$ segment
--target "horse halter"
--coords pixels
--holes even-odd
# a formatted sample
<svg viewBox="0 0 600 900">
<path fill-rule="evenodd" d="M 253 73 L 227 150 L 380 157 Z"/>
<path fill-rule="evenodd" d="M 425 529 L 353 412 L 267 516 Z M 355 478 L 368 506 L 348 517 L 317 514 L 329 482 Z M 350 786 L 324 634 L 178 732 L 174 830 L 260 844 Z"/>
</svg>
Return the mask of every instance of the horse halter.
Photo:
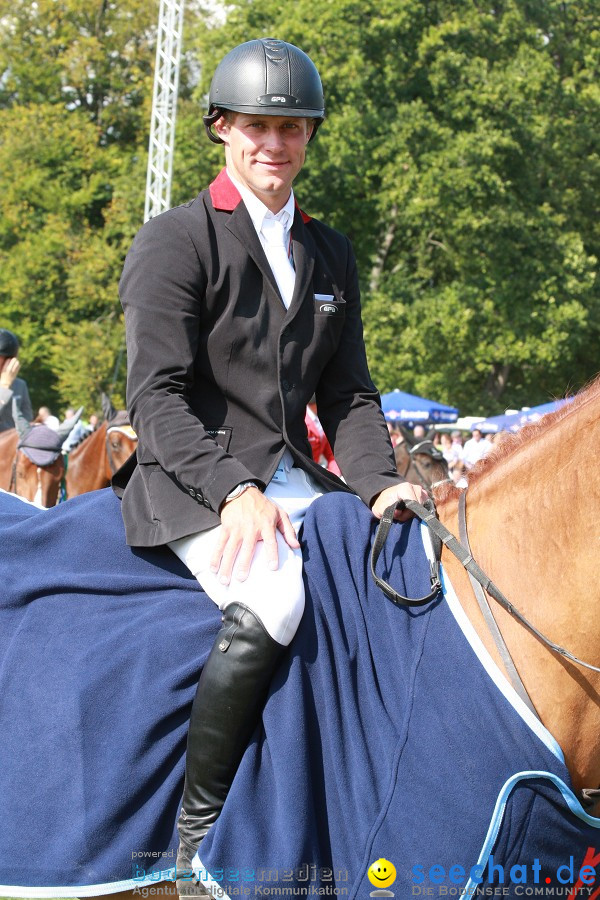
<svg viewBox="0 0 600 900">
<path fill-rule="evenodd" d="M 439 574 L 442 543 L 455 556 L 475 582 L 490 596 L 546 646 L 553 651 L 579 666 L 600 673 L 600 667 L 584 661 L 551 640 L 536 628 L 506 597 L 474 560 L 469 547 L 465 547 L 438 519 L 433 501 L 422 504 L 408 500 L 398 502 L 386 509 L 379 523 L 370 558 L 371 573 L 376 583 L 390 600 L 398 606 L 421 606 L 438 596 L 441 590 Z M 431 532 L 435 559 L 430 563 L 432 591 L 426 597 L 415 599 L 405 597 L 397 592 L 375 573 L 376 564 L 394 519 L 394 512 L 408 509 L 427 525 Z M 466 490 L 461 493 L 459 504 L 459 521 L 463 519 L 464 536 L 467 537 L 466 524 Z M 532 703 L 528 698 L 527 704 L 532 710 Z M 522 691 L 516 687 L 518 693 L 522 696 Z M 496 634 L 492 628 L 494 639 Z"/>
</svg>

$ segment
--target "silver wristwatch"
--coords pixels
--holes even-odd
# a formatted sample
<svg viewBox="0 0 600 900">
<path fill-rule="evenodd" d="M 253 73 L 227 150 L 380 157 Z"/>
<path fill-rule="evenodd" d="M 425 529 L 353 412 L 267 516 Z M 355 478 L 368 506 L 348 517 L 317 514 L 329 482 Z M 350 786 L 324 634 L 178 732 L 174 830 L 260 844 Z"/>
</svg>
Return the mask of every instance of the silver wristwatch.
<svg viewBox="0 0 600 900">
<path fill-rule="evenodd" d="M 259 489 L 257 484 L 253 481 L 247 481 L 239 483 L 225 498 L 225 503 L 238 497 L 249 488 L 253 487 Z"/>
</svg>

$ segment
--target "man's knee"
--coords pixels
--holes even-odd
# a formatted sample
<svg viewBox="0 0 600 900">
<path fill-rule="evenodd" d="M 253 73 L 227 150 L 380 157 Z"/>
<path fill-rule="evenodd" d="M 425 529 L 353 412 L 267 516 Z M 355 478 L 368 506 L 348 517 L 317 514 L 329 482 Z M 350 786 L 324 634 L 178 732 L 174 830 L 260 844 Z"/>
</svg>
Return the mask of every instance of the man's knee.
<svg viewBox="0 0 600 900">
<path fill-rule="evenodd" d="M 246 604 L 259 617 L 268 633 L 279 643 L 286 646 L 290 643 L 298 628 L 304 611 L 305 603 L 304 587 L 300 568 L 295 576 L 277 577 L 278 573 L 270 573 L 272 577 L 266 578 L 263 582 L 261 591 L 257 592 L 246 598 Z"/>
</svg>

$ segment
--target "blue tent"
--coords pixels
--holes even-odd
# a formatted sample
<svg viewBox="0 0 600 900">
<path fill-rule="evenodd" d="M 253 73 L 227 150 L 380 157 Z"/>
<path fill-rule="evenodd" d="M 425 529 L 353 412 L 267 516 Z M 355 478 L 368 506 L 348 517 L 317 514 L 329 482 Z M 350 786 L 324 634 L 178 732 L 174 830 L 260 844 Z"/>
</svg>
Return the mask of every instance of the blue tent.
<svg viewBox="0 0 600 900">
<path fill-rule="evenodd" d="M 530 408 L 524 409 L 518 412 L 490 417 L 474 424 L 471 428 L 478 428 L 483 433 L 495 433 L 501 431 L 507 431 L 516 432 L 524 425 L 538 421 L 546 414 L 557 410 L 566 403 L 571 401 L 573 398 L 567 398 L 554 401 Z"/>
<path fill-rule="evenodd" d="M 434 423 L 455 422 L 458 417 L 458 410 L 448 406 L 395 389 L 394 391 L 381 395 L 382 408 L 387 420 L 394 422 L 430 422 Z"/>
<path fill-rule="evenodd" d="M 543 415 L 557 410 L 567 403 L 571 402 L 573 397 L 566 398 L 553 401 L 527 409 L 522 410 L 520 414 L 521 420 L 521 424 L 526 424 L 538 421 Z"/>
<path fill-rule="evenodd" d="M 473 423 L 470 430 L 478 429 L 483 433 L 487 434 L 505 431 L 515 432 L 519 430 L 521 426 L 521 413 L 513 413 L 511 414 L 504 414 L 495 416 Z"/>
</svg>

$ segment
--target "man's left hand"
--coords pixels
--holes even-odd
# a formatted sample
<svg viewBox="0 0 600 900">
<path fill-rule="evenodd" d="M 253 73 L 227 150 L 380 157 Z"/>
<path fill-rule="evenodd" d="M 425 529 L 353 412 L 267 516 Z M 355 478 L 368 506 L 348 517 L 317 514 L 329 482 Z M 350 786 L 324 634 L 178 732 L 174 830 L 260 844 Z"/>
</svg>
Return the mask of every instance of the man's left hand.
<svg viewBox="0 0 600 900">
<path fill-rule="evenodd" d="M 403 482 L 385 489 L 376 498 L 371 507 L 371 511 L 376 518 L 380 519 L 386 509 L 400 500 L 414 500 L 422 504 L 429 498 L 426 492 L 420 485 L 415 485 L 408 482 Z M 402 522 L 407 520 L 414 515 L 408 510 L 395 513 L 395 518 Z"/>
</svg>

